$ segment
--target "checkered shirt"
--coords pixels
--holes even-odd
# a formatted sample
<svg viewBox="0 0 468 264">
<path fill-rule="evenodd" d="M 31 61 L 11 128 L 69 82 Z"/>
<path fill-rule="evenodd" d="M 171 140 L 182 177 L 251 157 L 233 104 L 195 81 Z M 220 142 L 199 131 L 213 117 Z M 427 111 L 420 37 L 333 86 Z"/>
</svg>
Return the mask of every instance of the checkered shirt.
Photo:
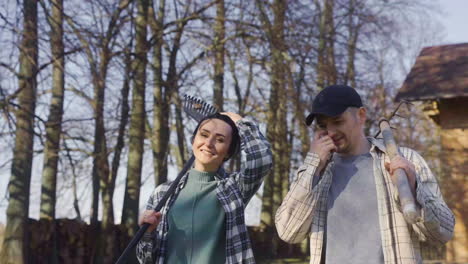
<svg viewBox="0 0 468 264">
<path fill-rule="evenodd" d="M 379 222 L 385 264 L 405 264 L 422 263 L 421 248 L 428 249 L 427 245 L 436 246 L 442 245 L 452 238 L 455 223 L 454 216 L 442 198 L 437 181 L 425 161 L 416 151 L 406 148 L 400 148 L 400 154 L 414 164 L 416 171 L 416 198 L 419 208 L 420 220 L 412 225 L 406 223 L 401 210 L 397 190 L 384 166 L 384 162 L 389 162 L 389 158 L 385 152 L 385 148 L 380 140 L 370 139 L 372 144 L 371 151 L 375 181 L 377 193 Z M 285 241 L 291 243 L 298 243 L 310 236 L 310 264 L 317 264 L 321 263 L 324 233 L 326 229 L 327 209 L 327 200 L 333 175 L 331 169 L 333 162 L 328 165 L 318 183 L 312 188 L 312 183 L 315 172 L 320 160 L 316 153 L 308 153 L 303 165 L 298 169 L 296 178 L 282 204 L 276 213 L 275 222 L 279 236 Z"/>
<path fill-rule="evenodd" d="M 247 118 L 242 118 L 237 124 L 241 141 L 241 171 L 223 175 L 223 177 L 216 176 L 217 185 L 216 190 L 216 194 L 226 214 L 225 224 L 226 228 L 226 264 L 254 264 L 255 262 L 251 244 L 245 223 L 244 210 L 251 197 L 256 193 L 262 182 L 264 177 L 268 174 L 272 166 L 272 156 L 269 143 L 261 133 L 258 127 L 254 122 Z M 187 172 L 182 178 L 174 194 L 170 197 L 161 211 L 162 215 L 162 220 L 155 231 L 151 233 L 146 233 L 142 239 L 137 245 L 137 257 L 140 263 L 150 264 L 164 264 L 167 250 L 167 237 L 168 229 L 167 214 L 169 209 L 175 201 L 178 194 L 185 184 L 188 174 Z M 158 186 L 150 197 L 147 206 L 148 211 L 155 208 L 158 203 L 170 187 L 170 183 L 166 183 Z"/>
</svg>

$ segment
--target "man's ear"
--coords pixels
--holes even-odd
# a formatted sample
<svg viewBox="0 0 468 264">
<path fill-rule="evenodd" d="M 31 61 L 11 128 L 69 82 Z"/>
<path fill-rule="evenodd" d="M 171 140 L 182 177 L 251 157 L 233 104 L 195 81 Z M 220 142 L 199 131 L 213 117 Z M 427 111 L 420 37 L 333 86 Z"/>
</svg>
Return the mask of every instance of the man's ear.
<svg viewBox="0 0 468 264">
<path fill-rule="evenodd" d="M 365 124 L 367 117 L 367 112 L 366 108 L 362 107 L 361 106 L 358 110 L 358 114 L 359 122 L 363 125 Z"/>
</svg>

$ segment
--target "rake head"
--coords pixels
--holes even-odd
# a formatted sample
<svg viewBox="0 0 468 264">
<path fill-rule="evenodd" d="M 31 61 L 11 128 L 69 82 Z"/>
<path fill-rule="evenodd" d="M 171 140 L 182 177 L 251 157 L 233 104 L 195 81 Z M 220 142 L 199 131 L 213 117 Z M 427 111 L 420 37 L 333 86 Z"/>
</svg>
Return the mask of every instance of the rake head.
<svg viewBox="0 0 468 264">
<path fill-rule="evenodd" d="M 208 115 L 211 115 L 217 113 L 218 111 L 215 107 L 207 103 L 202 100 L 186 94 L 184 96 L 183 108 L 186 113 L 192 118 L 198 122 Z"/>
<path fill-rule="evenodd" d="M 406 100 L 402 100 L 398 105 L 396 108 L 390 115 L 386 120 L 385 118 L 381 120 L 380 119 L 379 126 L 380 128 L 380 122 L 382 122 L 382 120 L 384 120 L 388 122 L 393 118 L 396 116 L 397 117 L 408 119 L 408 117 L 403 116 L 397 113 L 401 106 L 404 105 L 407 107 L 407 110 L 410 110 L 410 106 L 413 105 L 412 103 Z M 374 138 L 378 138 L 377 137 L 381 132 L 379 128 L 379 131 L 375 134 Z M 389 128 L 394 129 L 396 129 L 397 128 L 391 127 Z"/>
</svg>

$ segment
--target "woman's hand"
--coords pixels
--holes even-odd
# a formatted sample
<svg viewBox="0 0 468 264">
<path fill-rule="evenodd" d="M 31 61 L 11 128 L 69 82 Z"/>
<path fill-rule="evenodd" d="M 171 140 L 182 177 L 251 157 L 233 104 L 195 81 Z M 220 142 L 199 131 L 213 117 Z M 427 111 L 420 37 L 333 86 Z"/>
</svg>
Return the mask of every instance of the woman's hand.
<svg viewBox="0 0 468 264">
<path fill-rule="evenodd" d="M 139 224 L 140 226 L 146 223 L 150 224 L 146 232 L 151 232 L 156 229 L 159 224 L 161 221 L 162 216 L 160 212 L 156 212 L 153 210 L 145 210 L 142 215 L 139 221 Z"/>
<path fill-rule="evenodd" d="M 242 119 L 242 115 L 241 117 L 239 114 L 231 112 L 223 112 L 220 114 L 226 115 L 231 118 L 231 119 L 235 124 L 238 120 Z"/>
</svg>

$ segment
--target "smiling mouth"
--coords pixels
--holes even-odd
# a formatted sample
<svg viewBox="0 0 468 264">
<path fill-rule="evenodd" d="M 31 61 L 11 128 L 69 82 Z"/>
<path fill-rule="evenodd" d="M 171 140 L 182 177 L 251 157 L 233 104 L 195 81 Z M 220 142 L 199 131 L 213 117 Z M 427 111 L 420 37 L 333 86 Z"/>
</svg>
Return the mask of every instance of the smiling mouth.
<svg viewBox="0 0 468 264">
<path fill-rule="evenodd" d="M 212 155 L 210 156 L 216 155 L 214 153 L 207 150 L 201 150 L 201 152 L 203 152 L 205 154 Z"/>
</svg>

